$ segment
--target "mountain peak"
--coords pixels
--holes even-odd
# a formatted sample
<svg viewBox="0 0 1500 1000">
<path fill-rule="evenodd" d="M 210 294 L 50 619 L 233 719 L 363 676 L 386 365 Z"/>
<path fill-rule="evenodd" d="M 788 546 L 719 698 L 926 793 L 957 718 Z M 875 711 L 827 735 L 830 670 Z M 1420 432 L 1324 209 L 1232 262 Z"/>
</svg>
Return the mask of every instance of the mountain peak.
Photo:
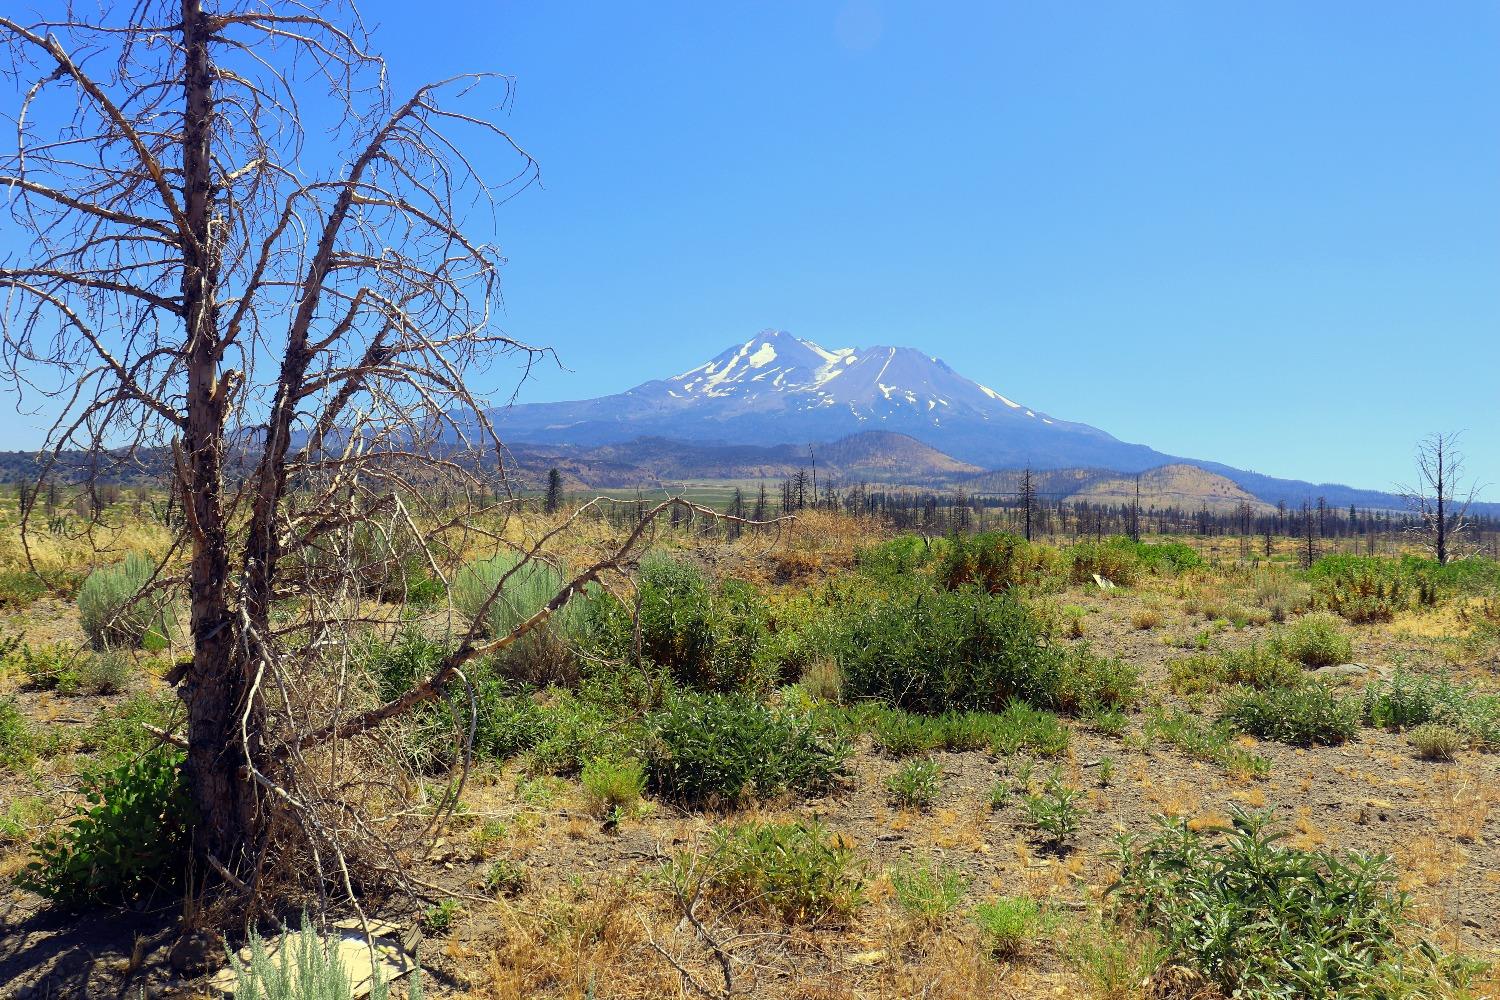
<svg viewBox="0 0 1500 1000">
<path fill-rule="evenodd" d="M 740 443 L 825 440 L 873 430 L 907 433 L 968 460 L 987 463 L 1098 464 L 1126 453 L 1138 467 L 1157 455 L 1123 444 L 1096 428 L 1054 419 L 960 373 L 932 354 L 908 346 L 844 347 L 830 349 L 780 328 L 767 328 L 687 371 L 600 399 L 512 408 L 506 422 L 531 439 L 602 443 L 653 434 Z"/>
</svg>

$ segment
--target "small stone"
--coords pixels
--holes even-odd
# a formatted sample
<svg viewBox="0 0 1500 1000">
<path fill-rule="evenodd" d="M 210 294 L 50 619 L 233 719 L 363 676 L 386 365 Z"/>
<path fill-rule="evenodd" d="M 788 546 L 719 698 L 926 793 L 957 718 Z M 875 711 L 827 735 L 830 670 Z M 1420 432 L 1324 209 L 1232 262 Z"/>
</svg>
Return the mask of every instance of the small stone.
<svg viewBox="0 0 1500 1000">
<path fill-rule="evenodd" d="M 168 955 L 168 961 L 173 970 L 185 976 L 197 976 L 208 970 L 210 966 L 222 953 L 222 947 L 218 939 L 205 931 L 192 931 L 181 936 L 172 946 Z"/>
<path fill-rule="evenodd" d="M 1370 669 L 1367 665 L 1351 662 L 1347 663 L 1324 666 L 1314 671 L 1315 675 L 1322 677 L 1353 676 L 1361 676 L 1367 674 Z"/>
</svg>

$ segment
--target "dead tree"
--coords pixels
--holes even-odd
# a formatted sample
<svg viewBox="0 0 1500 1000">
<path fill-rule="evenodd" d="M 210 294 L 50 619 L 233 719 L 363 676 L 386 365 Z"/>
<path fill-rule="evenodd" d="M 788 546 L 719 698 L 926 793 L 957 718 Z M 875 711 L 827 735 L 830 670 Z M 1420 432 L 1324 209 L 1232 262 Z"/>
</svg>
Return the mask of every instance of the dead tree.
<svg viewBox="0 0 1500 1000">
<path fill-rule="evenodd" d="M 1464 457 L 1457 447 L 1459 432 L 1431 434 L 1419 443 L 1416 455 L 1418 478 L 1415 484 L 1401 489 L 1415 518 L 1411 530 L 1438 563 L 1443 564 L 1464 554 L 1464 538 L 1470 527 L 1468 512 L 1477 493 L 1477 486 L 1463 483 L 1465 468 Z"/>
<path fill-rule="evenodd" d="M 151 448 L 170 455 L 170 482 L 185 515 L 178 545 L 161 563 L 158 586 L 180 585 L 188 603 L 190 654 L 171 675 L 186 710 L 185 771 L 200 817 L 194 840 L 200 868 L 252 897 L 270 865 L 315 864 L 319 881 L 353 891 L 339 840 L 366 822 L 348 808 L 358 781 L 339 770 L 356 740 L 463 681 L 463 665 L 538 626 L 580 588 L 628 567 L 657 513 L 689 506 L 675 499 L 656 506 L 509 636 L 485 636 L 481 614 L 454 627 L 455 649 L 432 676 L 384 705 L 361 701 L 349 678 L 350 640 L 382 619 L 366 607 L 371 578 L 412 557 L 443 575 L 444 538 L 513 509 L 498 470 L 502 449 L 485 416 L 489 388 L 470 381 L 494 370 L 509 384 L 542 354 L 492 326 L 501 253 L 483 234 L 494 227 L 488 212 L 535 178 L 535 163 L 505 132 L 468 106 L 504 107 L 510 83 L 493 75 L 454 76 L 397 99 L 386 91 L 386 73 L 352 8 L 233 0 L 211 11 L 198 0 L 146 0 L 114 9 L 78 8 L 29 24 L 0 15 L 0 66 L 15 85 L 14 147 L 0 153 L 0 175 L 13 227 L 31 240 L 25 254 L 0 262 L 4 372 L 14 390 L 47 397 L 60 414 L 44 449 L 130 456 Z M 503 184 L 489 184 L 463 150 L 477 140 L 514 161 Z M 589 505 L 520 551 L 535 560 Z"/>
</svg>

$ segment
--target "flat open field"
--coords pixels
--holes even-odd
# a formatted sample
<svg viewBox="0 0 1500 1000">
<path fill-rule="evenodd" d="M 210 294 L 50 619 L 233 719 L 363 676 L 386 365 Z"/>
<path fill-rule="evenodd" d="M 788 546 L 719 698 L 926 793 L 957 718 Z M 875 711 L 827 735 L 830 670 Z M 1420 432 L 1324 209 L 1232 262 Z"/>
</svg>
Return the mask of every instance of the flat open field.
<svg viewBox="0 0 1500 1000">
<path fill-rule="evenodd" d="M 898 538 L 875 522 L 815 511 L 771 534 L 664 530 L 640 574 L 640 659 L 632 648 L 630 614 L 603 594 L 558 629 L 557 644 L 486 665 L 474 762 L 430 852 L 400 858 L 424 898 L 371 894 L 371 911 L 421 931 L 426 997 L 770 997 L 1163 996 L 1494 996 L 1500 928 L 1500 567 L 1336 556 L 1304 572 L 1280 559 L 1240 566 L 1236 539 L 1197 548 L 1170 538 L 1036 546 L 997 536 L 965 540 Z M 74 596 L 85 570 L 163 541 L 145 520 L 117 533 L 104 558 L 59 539 L 42 546 L 47 586 L 30 585 L 12 546 L 0 582 L 0 874 L 15 877 L 105 770 L 166 751 L 147 725 L 170 731 L 180 714 L 164 677 L 181 651 L 179 630 L 137 649 L 91 651 Z M 99 905 L 59 906 L 16 884 L 0 896 L 0 996 L 201 996 L 202 984 L 168 960 L 182 908 L 166 878 Z M 439 708 L 382 743 L 415 817 L 445 789 L 453 708 Z M 439 596 L 373 639 L 358 661 L 377 685 L 445 635 L 447 598 Z M 1270 848 L 1252 838 L 1261 828 L 1285 834 Z"/>
</svg>

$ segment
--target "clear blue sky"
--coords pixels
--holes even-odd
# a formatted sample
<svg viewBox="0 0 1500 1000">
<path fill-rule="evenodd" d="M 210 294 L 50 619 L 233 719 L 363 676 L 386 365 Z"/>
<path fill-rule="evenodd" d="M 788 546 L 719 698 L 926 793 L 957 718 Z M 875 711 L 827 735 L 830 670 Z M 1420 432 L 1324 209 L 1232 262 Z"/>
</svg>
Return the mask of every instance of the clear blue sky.
<svg viewBox="0 0 1500 1000">
<path fill-rule="evenodd" d="M 505 124 L 541 162 L 543 187 L 525 192 L 497 216 L 507 256 L 505 329 L 517 338 L 554 347 L 571 371 L 543 371 L 522 390 L 523 401 L 595 396 L 686 369 L 764 327 L 782 327 L 826 345 L 915 345 L 1023 403 L 1160 449 L 1281 475 L 1382 488 L 1409 477 L 1412 443 L 1427 431 L 1464 429 L 1472 470 L 1500 482 L 1500 8 L 1496 3 L 960 3 L 832 2 L 599 4 L 373 1 L 362 5 L 399 88 L 464 69 L 512 73 L 519 89 Z"/>
</svg>

